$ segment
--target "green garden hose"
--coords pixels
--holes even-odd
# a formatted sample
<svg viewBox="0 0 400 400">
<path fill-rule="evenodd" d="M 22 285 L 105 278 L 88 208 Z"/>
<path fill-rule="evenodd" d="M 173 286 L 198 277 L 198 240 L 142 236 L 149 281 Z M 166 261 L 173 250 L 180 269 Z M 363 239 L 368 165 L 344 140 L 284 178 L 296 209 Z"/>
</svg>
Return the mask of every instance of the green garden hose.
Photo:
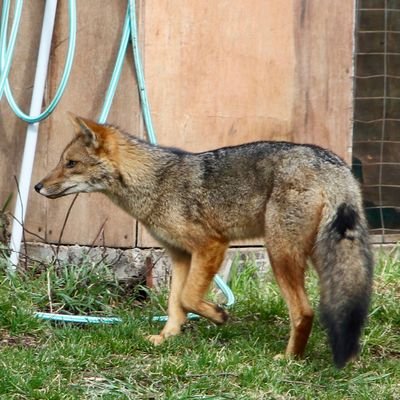
<svg viewBox="0 0 400 400">
<path fill-rule="evenodd" d="M 69 8 L 69 41 L 65 65 L 59 86 L 54 97 L 48 106 L 43 112 L 36 116 L 29 116 L 20 109 L 14 98 L 7 78 L 11 63 L 11 58 L 15 47 L 16 31 L 14 34 L 14 25 L 17 25 L 16 30 L 17 30 L 22 11 L 22 0 L 18 0 L 16 4 L 15 16 L 10 38 L 8 45 L 6 40 L 8 13 L 10 4 L 10 0 L 4 0 L 0 34 L 1 42 L 0 60 L 1 72 L 1 84 L 4 79 L 6 97 L 10 106 L 16 115 L 21 119 L 30 124 L 36 123 L 45 119 L 52 113 L 59 102 L 66 88 L 70 75 L 73 63 L 76 41 L 76 0 L 68 0 Z M 0 100 L 2 92 L 2 86 L 0 85 Z"/>
</svg>

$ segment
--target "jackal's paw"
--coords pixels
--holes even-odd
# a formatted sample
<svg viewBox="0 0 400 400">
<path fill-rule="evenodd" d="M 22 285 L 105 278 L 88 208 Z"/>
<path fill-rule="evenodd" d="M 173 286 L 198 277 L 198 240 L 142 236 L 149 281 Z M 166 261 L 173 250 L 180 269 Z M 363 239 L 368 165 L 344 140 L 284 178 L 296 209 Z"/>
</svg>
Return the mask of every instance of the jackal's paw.
<svg viewBox="0 0 400 400">
<path fill-rule="evenodd" d="M 147 335 L 147 340 L 151 342 L 152 344 L 156 346 L 160 345 L 165 341 L 165 337 L 162 335 L 149 335 L 148 337 Z"/>
<path fill-rule="evenodd" d="M 229 315 L 227 311 L 223 308 L 218 305 L 215 305 L 215 309 L 216 313 L 213 317 L 212 319 L 214 323 L 218 324 L 216 325 L 221 325 L 227 322 Z"/>
</svg>

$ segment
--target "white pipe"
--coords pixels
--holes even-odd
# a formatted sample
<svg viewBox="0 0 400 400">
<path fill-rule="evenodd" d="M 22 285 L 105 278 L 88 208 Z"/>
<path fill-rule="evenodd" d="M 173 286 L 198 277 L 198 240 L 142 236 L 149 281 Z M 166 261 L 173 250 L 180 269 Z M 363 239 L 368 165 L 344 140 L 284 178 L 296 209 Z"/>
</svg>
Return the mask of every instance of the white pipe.
<svg viewBox="0 0 400 400">
<path fill-rule="evenodd" d="M 10 245 L 11 253 L 10 257 L 9 272 L 14 273 L 18 265 L 21 243 L 23 232 L 23 224 L 25 220 L 26 211 L 30 186 L 38 133 L 39 123 L 28 124 L 22 163 L 19 180 L 19 186 L 20 194 L 17 193 L 13 224 Z M 57 0 L 46 0 L 39 49 L 30 110 L 30 116 L 36 116 L 40 113 L 44 94 L 53 33 L 57 4 Z"/>
</svg>

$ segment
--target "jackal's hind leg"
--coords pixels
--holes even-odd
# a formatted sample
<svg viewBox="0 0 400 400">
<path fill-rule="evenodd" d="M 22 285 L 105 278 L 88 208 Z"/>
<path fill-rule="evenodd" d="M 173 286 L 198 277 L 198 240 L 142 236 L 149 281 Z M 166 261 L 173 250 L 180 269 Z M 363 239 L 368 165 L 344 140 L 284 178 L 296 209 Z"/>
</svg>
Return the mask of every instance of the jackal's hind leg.
<svg viewBox="0 0 400 400">
<path fill-rule="evenodd" d="M 290 330 L 290 336 L 285 355 L 287 357 L 302 357 L 311 331 L 313 318 L 314 313 L 310 306 L 305 290 L 304 282 L 305 264 L 305 259 L 294 254 L 285 254 L 283 249 L 288 249 L 289 247 L 281 242 L 284 246 L 279 246 L 282 252 L 276 254 L 273 246 L 270 246 L 268 251 L 273 272 L 283 297 L 289 309 L 290 321 L 291 325 Z"/>
<path fill-rule="evenodd" d="M 172 269 L 171 287 L 168 302 L 168 319 L 160 334 L 148 336 L 148 340 L 155 345 L 159 345 L 168 338 L 180 334 L 181 330 L 181 326 L 186 322 L 186 313 L 181 304 L 181 294 L 185 284 L 190 268 L 191 257 L 188 253 L 174 252 L 170 251 L 173 264 Z"/>
<path fill-rule="evenodd" d="M 304 182 L 304 176 L 295 174 L 289 182 L 291 186 L 286 181 L 286 186 L 282 183 L 281 189 L 272 194 L 267 206 L 265 218 L 266 246 L 269 255 L 272 268 L 278 285 L 289 310 L 290 322 L 290 336 L 285 355 L 289 357 L 303 355 L 311 331 L 314 314 L 307 297 L 305 289 L 305 282 L 306 262 L 312 251 L 324 204 L 324 199 L 318 190 L 311 189 Z"/>
</svg>

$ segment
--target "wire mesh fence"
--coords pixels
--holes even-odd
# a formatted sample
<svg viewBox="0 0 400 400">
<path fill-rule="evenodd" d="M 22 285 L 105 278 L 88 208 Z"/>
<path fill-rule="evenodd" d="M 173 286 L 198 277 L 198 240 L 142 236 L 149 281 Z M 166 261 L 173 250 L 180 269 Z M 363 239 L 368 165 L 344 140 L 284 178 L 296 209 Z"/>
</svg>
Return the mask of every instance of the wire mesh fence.
<svg viewBox="0 0 400 400">
<path fill-rule="evenodd" d="M 353 171 L 361 181 L 368 221 L 374 240 L 380 242 L 392 242 L 400 239 L 400 0 L 359 0 L 357 4 L 355 86 L 353 153 Z"/>
</svg>

